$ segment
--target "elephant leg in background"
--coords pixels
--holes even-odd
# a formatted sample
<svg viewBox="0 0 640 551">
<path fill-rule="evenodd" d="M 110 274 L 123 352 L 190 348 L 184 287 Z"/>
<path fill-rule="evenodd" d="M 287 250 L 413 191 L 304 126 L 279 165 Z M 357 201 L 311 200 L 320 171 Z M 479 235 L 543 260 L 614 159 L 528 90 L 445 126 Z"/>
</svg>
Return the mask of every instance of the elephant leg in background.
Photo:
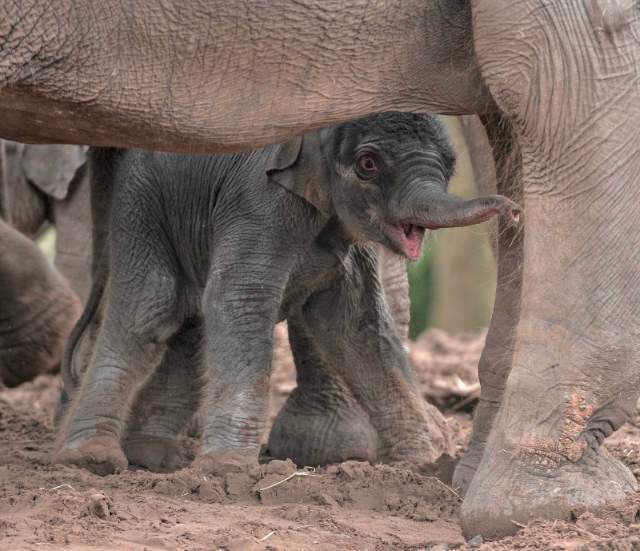
<svg viewBox="0 0 640 551">
<path fill-rule="evenodd" d="M 25 145 L 0 139 L 2 162 L 2 169 L 0 185 L 0 201 L 2 208 L 0 213 L 8 223 L 22 233 L 32 238 L 36 237 L 48 219 L 50 208 L 50 200 L 42 191 L 27 181 L 21 162 L 22 155 Z"/>
<path fill-rule="evenodd" d="M 107 274 L 103 274 L 105 279 L 94 282 L 91 294 L 82 314 L 71 331 L 67 340 L 61 365 L 61 374 L 63 385 L 54 415 L 54 422 L 57 427 L 66 413 L 72 399 L 80 385 L 83 377 L 89 366 L 104 317 L 105 305 L 104 286 L 106 282 Z"/>
<path fill-rule="evenodd" d="M 377 456 L 377 437 L 366 413 L 354 397 L 344 381 L 324 360 L 317 348 L 303 320 L 291 316 L 287 322 L 289 338 L 297 373 L 297 386 L 290 395 L 275 420 L 269 436 L 268 447 L 270 456 L 281 459 L 289 458 L 299 465 L 317 465 L 344 461 L 349 459 L 375 461 Z"/>
<path fill-rule="evenodd" d="M 446 422 L 436 409 L 425 402 L 419 394 L 407 354 L 383 298 L 379 280 L 375 274 L 376 261 L 372 252 L 359 249 L 354 255 L 352 273 L 332 288 L 313 295 L 302 310 L 307 334 L 313 336 L 315 347 L 337 375 L 345 382 L 352 394 L 366 413 L 378 437 L 377 460 L 388 461 L 401 460 L 419 464 L 433 463 L 444 453 L 452 453 Z"/>
<path fill-rule="evenodd" d="M 136 397 L 136 401 L 129 418 L 123 448 L 129 463 L 146 467 L 153 471 L 162 472 L 170 471 L 185 465 L 187 459 L 180 451 L 178 437 L 194 415 L 199 405 L 202 382 L 202 320 L 189 320 L 167 343 L 167 349 L 160 365 Z"/>
<path fill-rule="evenodd" d="M 635 412 L 640 380 L 640 335 L 636 321 L 640 318 L 640 219 L 637 215 L 640 193 L 637 178 L 640 168 L 637 146 L 640 140 L 640 89 L 638 79 L 640 22 L 631 3 L 569 0 L 562 2 L 486 0 L 474 2 L 474 30 L 476 53 L 486 81 L 500 109 L 511 119 L 521 149 L 523 193 L 526 209 L 520 314 L 515 334 L 512 369 L 481 460 L 460 511 L 465 534 L 496 537 L 513 531 L 533 518 L 567 518 L 578 508 L 596 509 L 611 504 L 636 491 L 637 483 L 628 468 L 610 456 L 601 443 Z"/>
<path fill-rule="evenodd" d="M 505 386 L 511 367 L 516 322 L 519 314 L 522 281 L 521 276 L 523 257 L 523 228 L 508 227 L 500 220 L 492 238 L 498 262 L 498 278 L 493 313 L 483 352 L 478 367 L 481 390 L 480 400 L 474 412 L 472 437 L 468 449 L 455 468 L 453 485 L 465 492 L 480 462 L 493 421 L 502 401 Z M 511 135 L 509 122 L 498 115 L 482 117 L 482 122 L 476 117 L 466 117 L 462 123 L 472 162 L 476 181 L 480 192 L 486 194 L 498 192 L 522 204 L 519 173 L 520 161 L 515 140 Z"/>
<path fill-rule="evenodd" d="M 10 387 L 31 379 L 41 373 L 52 371 L 58 367 L 62 359 L 65 342 L 80 312 L 81 306 L 76 296 L 34 243 L 0 219 L 0 380 Z"/>
<path fill-rule="evenodd" d="M 91 287 L 91 269 L 92 245 L 90 187 L 88 180 L 87 167 L 83 167 L 78 171 L 70 185 L 67 197 L 62 201 L 52 200 L 52 216 L 56 231 L 56 238 L 55 265 L 68 280 L 72 288 L 79 296 L 83 304 L 87 301 Z"/>
<path fill-rule="evenodd" d="M 78 231 L 77 221 L 88 226 L 82 230 L 85 236 L 83 242 L 90 243 L 89 260 L 89 268 L 83 278 L 78 281 L 78 293 L 87 281 L 91 284 L 91 291 L 85 302 L 84 311 L 69 336 L 61 371 L 64 384 L 54 418 L 57 425 L 65 413 L 69 403 L 90 363 L 97 338 L 104 316 L 107 297 L 105 293 L 110 275 L 111 258 L 110 254 L 109 235 L 113 182 L 111 171 L 96 173 L 97 167 L 111 167 L 110 163 L 88 163 L 74 179 L 78 185 L 71 186 L 71 203 L 86 210 L 76 218 L 73 213 L 60 213 L 67 220 L 65 214 L 69 214 L 69 220 L 77 220 L 72 224 L 65 224 L 64 233 L 67 234 L 71 231 Z M 94 155 L 105 154 L 98 150 Z M 114 154 L 112 149 L 108 154 Z"/>
</svg>

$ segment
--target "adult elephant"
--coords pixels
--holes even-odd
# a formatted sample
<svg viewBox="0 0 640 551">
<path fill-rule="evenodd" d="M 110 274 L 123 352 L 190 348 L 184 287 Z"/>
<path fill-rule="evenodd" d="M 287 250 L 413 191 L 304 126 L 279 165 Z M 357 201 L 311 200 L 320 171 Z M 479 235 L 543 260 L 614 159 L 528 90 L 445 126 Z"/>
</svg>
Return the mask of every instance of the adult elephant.
<svg viewBox="0 0 640 551">
<path fill-rule="evenodd" d="M 499 247 L 500 274 L 519 259 L 521 284 L 497 293 L 496 310 L 482 367 L 486 404 L 476 456 L 465 463 L 466 475 L 457 477 L 470 482 L 461 514 L 468 534 L 502 535 L 533 516 L 565 517 L 575 506 L 597 507 L 636 490 L 631 472 L 605 454 L 600 442 L 628 417 L 637 395 L 639 342 L 635 322 L 640 312 L 639 256 L 640 220 L 634 211 L 640 189 L 632 183 L 640 164 L 636 149 L 640 127 L 640 89 L 638 81 L 640 23 L 633 0 L 400 0 L 332 2 L 274 0 L 268 4 L 194 0 L 126 3 L 121 0 L 41 2 L 0 2 L 0 134 L 14 139 L 147 147 L 185 151 L 220 151 L 264 144 L 310 128 L 389 108 L 454 113 L 482 113 L 494 151 L 512 153 L 526 210 L 526 232 L 514 249 Z M 499 162 L 498 183 L 505 188 L 511 162 Z M 500 332 L 507 316 L 513 331 Z"/>
<path fill-rule="evenodd" d="M 10 387 L 58 368 L 62 359 L 65 342 L 81 310 L 81 303 L 90 284 L 90 263 L 91 231 L 89 223 L 88 183 L 84 185 L 84 151 L 79 146 L 36 146 L 0 141 L 0 275 L 0 382 Z M 46 220 L 55 221 L 58 231 L 55 268 L 45 257 L 36 244 L 28 239 L 41 231 Z"/>
<path fill-rule="evenodd" d="M 31 379 L 37 375 L 55 370 L 59 367 L 67 338 L 81 311 L 81 303 L 64 278 L 58 273 L 35 244 L 0 218 L 0 383 L 12 387 Z"/>
<path fill-rule="evenodd" d="M 50 223 L 56 226 L 56 241 L 54 265 L 69 283 L 82 302 L 86 301 L 91 287 L 91 225 L 89 187 L 86 163 L 86 147 L 74 145 L 29 145 L 7 141 L 0 141 L 0 155 L 4 160 L 4 172 L 0 180 L 0 202 L 5 220 L 16 229 L 32 238 L 40 234 Z M 2 291 L 11 292 L 7 288 Z"/>
</svg>

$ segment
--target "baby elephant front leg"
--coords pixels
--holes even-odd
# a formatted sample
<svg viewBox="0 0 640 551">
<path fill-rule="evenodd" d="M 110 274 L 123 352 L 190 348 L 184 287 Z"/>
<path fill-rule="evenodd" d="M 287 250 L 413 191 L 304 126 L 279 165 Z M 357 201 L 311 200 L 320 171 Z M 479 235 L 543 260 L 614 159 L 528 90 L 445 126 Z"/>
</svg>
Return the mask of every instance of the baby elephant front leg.
<svg viewBox="0 0 640 551">
<path fill-rule="evenodd" d="M 195 465 L 201 469 L 222 474 L 237 465 L 257 463 L 260 441 L 267 415 L 269 378 L 271 369 L 272 341 L 273 328 L 276 323 L 286 275 L 282 275 L 273 285 L 273 277 L 263 273 L 257 268 L 247 275 L 230 274 L 222 271 L 212 278 L 205 293 L 203 307 L 206 323 L 206 354 L 208 382 L 204 400 L 204 427 L 201 451 Z M 264 281 L 272 281 L 271 285 L 264 285 Z"/>
</svg>

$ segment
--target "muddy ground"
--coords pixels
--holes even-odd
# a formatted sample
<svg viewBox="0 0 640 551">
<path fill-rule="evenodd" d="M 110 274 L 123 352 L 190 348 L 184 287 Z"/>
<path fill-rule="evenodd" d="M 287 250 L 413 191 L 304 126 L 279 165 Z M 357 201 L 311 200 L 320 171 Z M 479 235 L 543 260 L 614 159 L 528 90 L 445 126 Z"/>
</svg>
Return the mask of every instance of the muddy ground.
<svg viewBox="0 0 640 551">
<path fill-rule="evenodd" d="M 595 516 L 577 511 L 572 522 L 532 522 L 515 536 L 495 542 L 482 542 L 477 537 L 466 544 L 459 529 L 458 514 L 460 497 L 438 478 L 419 475 L 404 467 L 349 462 L 312 471 L 299 469 L 289 462 L 273 461 L 249 472 L 228 473 L 224 478 L 204 477 L 187 468 L 172 474 L 156 474 L 138 470 L 102 478 L 79 470 L 47 464 L 53 441 L 52 412 L 59 390 L 59 379 L 54 376 L 43 376 L 16 389 L 0 389 L 0 549 L 71 549 L 289 550 L 476 549 L 640 550 L 640 497 L 636 496 Z M 459 454 L 469 438 L 472 408 L 478 392 L 475 370 L 483 342 L 482 336 L 453 338 L 433 331 L 413 345 L 412 354 L 424 396 L 443 409 L 456 436 Z M 296 383 L 286 345 L 276 348 L 272 393 L 272 417 Z M 640 475 L 640 430 L 627 424 L 607 444 L 612 453 Z M 194 443 L 185 437 L 185 447 Z"/>
</svg>

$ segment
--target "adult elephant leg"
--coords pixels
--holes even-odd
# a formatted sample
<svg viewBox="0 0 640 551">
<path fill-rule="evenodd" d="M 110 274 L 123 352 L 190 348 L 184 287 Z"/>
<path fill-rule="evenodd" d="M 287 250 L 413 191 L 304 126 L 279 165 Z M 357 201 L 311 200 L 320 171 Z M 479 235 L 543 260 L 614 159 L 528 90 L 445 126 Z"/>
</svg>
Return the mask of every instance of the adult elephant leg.
<svg viewBox="0 0 640 551">
<path fill-rule="evenodd" d="M 167 349 L 160 365 L 140 392 L 137 397 L 128 422 L 123 448 L 129 463 L 146 467 L 153 471 L 162 472 L 174 470 L 184 464 L 185 458 L 178 446 L 178 437 L 194 415 L 199 405 L 202 385 L 202 322 L 198 320 L 189 320 L 167 344 Z"/>
<path fill-rule="evenodd" d="M 0 175 L 2 179 L 0 183 L 0 202 L 2 209 L 0 213 L 7 222 L 22 233 L 32 238 L 36 237 L 42 230 L 49 214 L 49 202 L 47 196 L 39 189 L 31 184 L 26 178 L 22 165 L 22 158 L 27 145 L 0 139 L 0 154 L 3 158 L 3 169 Z"/>
<path fill-rule="evenodd" d="M 472 437 L 468 449 L 455 468 L 453 485 L 465 492 L 480 462 L 493 421 L 501 403 L 507 378 L 511 367 L 515 329 L 520 307 L 524 231 L 522 227 L 509 227 L 500 219 L 493 237 L 498 266 L 496 294 L 493 313 L 483 352 L 478 367 L 481 390 L 480 400 L 474 414 Z M 464 121 L 463 126 L 466 139 L 472 144 L 469 148 L 476 180 L 481 194 L 499 193 L 508 197 L 522 205 L 520 173 L 521 162 L 510 123 L 499 115 L 482 117 L 482 123 L 476 118 Z"/>
<path fill-rule="evenodd" d="M 289 339 L 296 367 L 297 377 L 297 386 L 292 392 L 275 420 L 269 436 L 268 449 L 272 457 L 284 459 L 290 457 L 297 465 L 316 465 L 344 461 L 349 459 L 374 461 L 377 457 L 377 436 L 366 413 L 357 401 L 342 378 L 326 363 L 308 331 L 308 327 L 300 315 L 288 319 Z"/>
<path fill-rule="evenodd" d="M 91 274 L 92 252 L 92 229 L 90 188 L 88 177 L 88 168 L 84 166 L 78 170 L 70 184 L 68 194 L 64 201 L 53 201 L 53 216 L 57 234 L 56 243 L 55 265 L 67 279 L 85 305 L 90 293 L 92 282 Z"/>
<path fill-rule="evenodd" d="M 560 2 L 483 0 L 474 3 L 476 51 L 486 81 L 499 106 L 512 121 L 521 148 L 526 225 L 520 318 L 516 329 L 512 370 L 480 464 L 460 510 L 465 533 L 496 536 L 514 531 L 522 523 L 536 517 L 563 518 L 579 507 L 596 508 L 621 499 L 637 488 L 633 475 L 622 463 L 611 458 L 600 444 L 634 412 L 640 380 L 640 337 L 636 321 L 640 315 L 640 219 L 636 214 L 640 191 L 636 183 L 640 167 L 637 144 L 640 139 L 640 91 L 638 77 L 640 23 L 632 2 L 577 1 Z"/>
</svg>

